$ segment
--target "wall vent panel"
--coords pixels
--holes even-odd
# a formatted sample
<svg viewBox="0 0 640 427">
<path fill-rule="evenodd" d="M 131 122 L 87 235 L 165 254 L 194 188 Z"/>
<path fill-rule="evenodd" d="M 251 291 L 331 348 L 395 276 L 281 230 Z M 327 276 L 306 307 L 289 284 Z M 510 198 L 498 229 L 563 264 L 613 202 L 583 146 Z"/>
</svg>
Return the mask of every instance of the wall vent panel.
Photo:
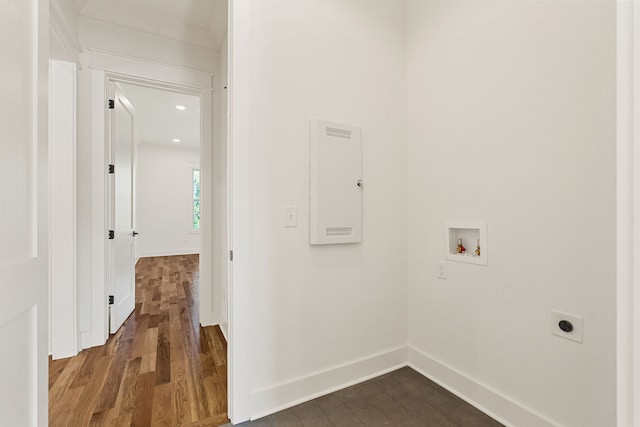
<svg viewBox="0 0 640 427">
<path fill-rule="evenodd" d="M 313 120 L 310 127 L 310 244 L 315 245 L 326 244 L 357 243 L 362 241 L 362 202 L 363 192 L 362 169 L 362 130 L 355 126 Z"/>
<path fill-rule="evenodd" d="M 325 234 L 328 237 L 337 237 L 352 236 L 353 232 L 353 228 L 351 227 L 328 227 Z"/>
<path fill-rule="evenodd" d="M 331 127 L 326 127 L 325 130 L 325 135 L 329 137 L 334 137 L 347 139 L 351 140 L 352 138 L 352 131 L 344 129 L 340 129 Z"/>
</svg>

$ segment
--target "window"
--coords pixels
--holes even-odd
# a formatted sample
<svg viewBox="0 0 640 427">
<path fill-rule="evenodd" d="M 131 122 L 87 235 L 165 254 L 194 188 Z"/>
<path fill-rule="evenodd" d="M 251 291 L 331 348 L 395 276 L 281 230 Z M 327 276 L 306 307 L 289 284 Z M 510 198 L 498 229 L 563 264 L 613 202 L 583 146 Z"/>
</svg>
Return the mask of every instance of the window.
<svg viewBox="0 0 640 427">
<path fill-rule="evenodd" d="M 200 229 L 200 170 L 196 169 L 192 169 L 192 188 L 193 192 L 192 203 L 192 227 L 195 231 Z"/>
</svg>

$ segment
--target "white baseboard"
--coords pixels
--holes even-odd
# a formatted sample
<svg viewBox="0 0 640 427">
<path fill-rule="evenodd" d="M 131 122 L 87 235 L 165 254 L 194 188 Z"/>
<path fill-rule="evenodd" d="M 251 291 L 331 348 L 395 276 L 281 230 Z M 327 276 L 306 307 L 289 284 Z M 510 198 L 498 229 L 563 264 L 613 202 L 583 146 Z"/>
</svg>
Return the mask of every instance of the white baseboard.
<svg viewBox="0 0 640 427">
<path fill-rule="evenodd" d="M 219 326 L 224 337 L 228 343 L 228 339 L 227 324 L 224 318 L 219 311 L 215 311 L 211 313 L 200 313 L 200 322 L 201 326 L 205 327 L 210 326 Z"/>
<path fill-rule="evenodd" d="M 409 346 L 408 355 L 408 365 L 415 370 L 506 426 L 529 427 L 562 427 L 559 423 L 550 420 L 541 414 L 513 400 L 488 386 L 469 377 L 463 373 L 432 357 L 427 354 Z"/>
<path fill-rule="evenodd" d="M 218 310 L 210 311 L 200 311 L 200 323 L 202 327 L 220 325 L 222 322 L 222 318 L 221 314 Z"/>
<path fill-rule="evenodd" d="M 137 253 L 137 259 L 149 257 L 170 256 L 181 255 L 200 254 L 200 248 L 182 248 L 180 249 L 165 249 L 159 250 L 141 251 Z"/>
<path fill-rule="evenodd" d="M 403 367 L 407 365 L 407 347 L 401 347 L 363 359 L 358 360 L 274 386 L 251 392 L 251 402 L 252 414 L 251 419 L 257 419 L 344 388 L 367 380 Z"/>
</svg>

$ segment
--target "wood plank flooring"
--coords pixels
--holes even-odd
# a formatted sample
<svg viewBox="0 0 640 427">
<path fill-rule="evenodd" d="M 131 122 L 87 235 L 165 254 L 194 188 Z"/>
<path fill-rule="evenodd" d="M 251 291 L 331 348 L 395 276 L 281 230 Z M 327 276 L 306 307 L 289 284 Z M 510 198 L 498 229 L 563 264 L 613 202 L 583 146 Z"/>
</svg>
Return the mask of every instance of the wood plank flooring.
<svg viewBox="0 0 640 427">
<path fill-rule="evenodd" d="M 134 312 L 116 334 L 112 335 L 104 346 L 83 350 L 78 356 L 49 362 L 49 423 L 51 427 L 119 426 L 217 426 L 227 423 L 227 391 L 226 342 L 219 327 L 200 328 L 198 312 L 198 255 L 144 258 L 136 265 L 136 304 Z"/>
</svg>

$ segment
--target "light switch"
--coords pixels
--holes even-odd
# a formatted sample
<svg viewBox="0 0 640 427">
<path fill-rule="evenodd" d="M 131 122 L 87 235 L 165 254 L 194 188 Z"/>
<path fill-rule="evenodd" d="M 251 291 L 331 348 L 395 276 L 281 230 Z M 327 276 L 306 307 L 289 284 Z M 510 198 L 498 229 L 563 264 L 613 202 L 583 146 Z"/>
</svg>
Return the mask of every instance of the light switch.
<svg viewBox="0 0 640 427">
<path fill-rule="evenodd" d="M 436 268 L 437 278 L 445 280 L 447 280 L 447 262 L 443 261 L 438 261 L 436 264 Z"/>
<path fill-rule="evenodd" d="M 297 207 L 295 206 L 285 206 L 285 227 L 297 227 Z"/>
</svg>

